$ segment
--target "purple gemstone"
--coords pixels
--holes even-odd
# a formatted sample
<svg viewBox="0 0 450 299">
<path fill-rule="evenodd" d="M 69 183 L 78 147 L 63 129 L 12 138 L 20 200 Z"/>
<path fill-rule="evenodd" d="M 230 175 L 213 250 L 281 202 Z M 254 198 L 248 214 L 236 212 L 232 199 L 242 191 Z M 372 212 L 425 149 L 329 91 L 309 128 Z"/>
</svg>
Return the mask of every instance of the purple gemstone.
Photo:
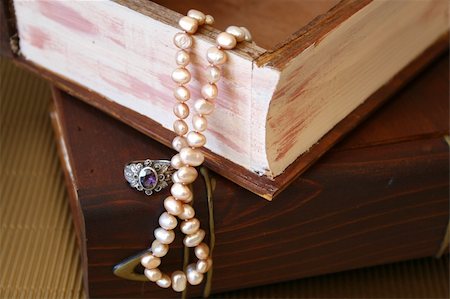
<svg viewBox="0 0 450 299">
<path fill-rule="evenodd" d="M 152 189 L 156 186 L 157 182 L 157 177 L 156 172 L 152 169 L 148 167 L 146 167 L 140 171 L 139 176 L 140 183 L 144 189 Z"/>
</svg>

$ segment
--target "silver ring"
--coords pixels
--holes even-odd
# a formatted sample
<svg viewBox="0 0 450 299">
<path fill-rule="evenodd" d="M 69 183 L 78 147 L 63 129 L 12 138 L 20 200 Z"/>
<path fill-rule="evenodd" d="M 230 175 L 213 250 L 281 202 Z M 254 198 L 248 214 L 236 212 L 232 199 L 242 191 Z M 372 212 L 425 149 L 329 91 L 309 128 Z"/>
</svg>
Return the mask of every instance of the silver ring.
<svg viewBox="0 0 450 299">
<path fill-rule="evenodd" d="M 129 162 L 124 168 L 124 176 L 131 187 L 143 192 L 147 195 L 151 195 L 155 192 L 159 192 L 160 191 L 171 183 L 173 174 L 176 170 L 171 166 L 171 162 L 167 160 L 152 160 L 148 159 L 146 160 Z"/>
</svg>

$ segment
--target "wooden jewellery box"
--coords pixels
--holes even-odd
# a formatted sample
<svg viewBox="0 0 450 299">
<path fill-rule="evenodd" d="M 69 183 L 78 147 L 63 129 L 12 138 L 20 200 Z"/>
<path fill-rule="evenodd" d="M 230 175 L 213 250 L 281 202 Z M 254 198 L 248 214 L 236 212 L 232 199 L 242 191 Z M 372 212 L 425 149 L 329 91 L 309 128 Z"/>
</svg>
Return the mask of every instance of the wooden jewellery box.
<svg viewBox="0 0 450 299">
<path fill-rule="evenodd" d="M 212 44 L 217 33 L 230 25 L 243 25 L 250 29 L 255 43 L 243 43 L 229 54 L 229 62 L 225 68 L 215 112 L 210 119 L 205 152 L 209 168 L 252 192 L 270 200 L 285 188 L 344 135 L 375 109 L 410 76 L 417 72 L 417 58 L 424 55 L 431 59 L 438 53 L 437 48 L 448 47 L 448 2 L 444 0 L 410 1 L 358 0 L 286 1 L 269 0 L 255 1 L 228 0 L 218 1 L 187 1 L 161 0 L 156 3 L 146 0 L 88 1 L 36 1 L 10 0 L 8 11 L 17 30 L 10 30 L 15 52 L 23 63 L 37 70 L 61 88 L 116 117 L 165 145 L 170 145 L 172 138 L 172 84 L 170 75 L 175 65 L 172 37 L 178 30 L 177 20 L 191 8 L 197 8 L 216 17 L 215 27 L 204 26 L 195 37 L 194 58 L 191 71 L 194 78 L 190 85 L 194 98 L 199 97 L 198 91 L 203 81 L 204 53 Z M 419 61 L 425 65 L 427 59 Z"/>
</svg>

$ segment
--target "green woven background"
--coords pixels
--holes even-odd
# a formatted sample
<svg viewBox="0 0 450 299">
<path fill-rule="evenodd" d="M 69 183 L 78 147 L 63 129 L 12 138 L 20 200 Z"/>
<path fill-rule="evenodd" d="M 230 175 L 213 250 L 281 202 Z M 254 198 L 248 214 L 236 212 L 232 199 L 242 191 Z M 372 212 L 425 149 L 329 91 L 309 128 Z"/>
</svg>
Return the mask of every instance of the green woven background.
<svg viewBox="0 0 450 299">
<path fill-rule="evenodd" d="M 62 170 L 58 158 L 48 110 L 50 97 L 49 89 L 46 83 L 32 74 L 19 69 L 7 60 L 1 60 L 1 88 L 0 111 L 1 115 L 0 140 L 1 175 L 0 186 L 0 218 L 1 224 L 0 241 L 1 247 L 0 298 L 83 298 L 82 276 L 78 252 L 65 189 Z M 257 288 L 238 291 L 217 295 L 216 298 L 449 298 L 449 284 L 448 257 L 440 259 L 428 258 L 322 276 Z"/>
</svg>

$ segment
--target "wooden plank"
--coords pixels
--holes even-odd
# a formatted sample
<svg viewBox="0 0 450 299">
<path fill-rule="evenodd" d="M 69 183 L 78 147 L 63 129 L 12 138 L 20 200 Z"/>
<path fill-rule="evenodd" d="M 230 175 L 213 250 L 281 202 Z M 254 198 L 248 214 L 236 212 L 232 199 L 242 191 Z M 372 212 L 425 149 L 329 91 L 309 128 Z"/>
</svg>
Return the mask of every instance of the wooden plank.
<svg viewBox="0 0 450 299">
<path fill-rule="evenodd" d="M 448 145 L 443 138 L 448 132 L 448 56 L 444 56 L 428 69 L 379 113 L 358 129 L 355 139 L 351 136 L 295 181 L 273 202 L 261 201 L 258 197 L 219 175 L 213 173 L 217 186 L 214 195 L 216 242 L 213 291 L 218 292 L 402 260 L 434 255 L 441 243 L 449 218 L 449 166 Z M 68 183 L 76 186 L 78 199 L 82 210 L 86 246 L 90 296 L 95 297 L 173 297 L 171 290 L 163 290 L 150 283 L 139 283 L 121 280 L 112 275 L 112 266 L 117 262 L 149 246 L 152 232 L 162 208 L 161 200 L 166 196 L 167 192 L 149 198 L 129 188 L 122 177 L 122 167 L 131 158 L 161 158 L 169 152 L 166 147 L 108 116 L 62 92 L 56 91 L 57 115 L 60 119 L 62 131 L 61 137 L 66 147 L 73 172 L 73 177 L 68 176 Z M 195 185 L 196 198 L 195 206 L 202 223 L 207 224 L 207 209 L 203 182 L 199 179 Z M 175 269 L 181 264 L 182 249 L 181 240 L 177 239 L 171 252 L 164 261 L 168 271 Z M 190 296 L 200 295 L 202 286 L 190 288 Z"/>
</svg>

